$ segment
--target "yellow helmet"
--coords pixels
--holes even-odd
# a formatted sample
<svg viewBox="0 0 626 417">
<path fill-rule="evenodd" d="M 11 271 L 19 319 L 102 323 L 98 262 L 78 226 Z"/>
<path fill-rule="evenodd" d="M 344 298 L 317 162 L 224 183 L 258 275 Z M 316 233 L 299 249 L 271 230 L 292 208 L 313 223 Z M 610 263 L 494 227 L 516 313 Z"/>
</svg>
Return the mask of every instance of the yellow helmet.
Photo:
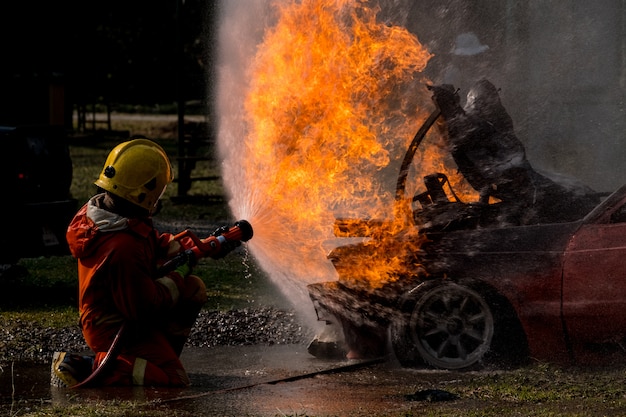
<svg viewBox="0 0 626 417">
<path fill-rule="evenodd" d="M 119 144 L 109 153 L 102 171 L 95 185 L 151 212 L 154 210 L 167 185 L 173 181 L 173 175 L 170 161 L 162 147 L 150 140 L 142 138 L 132 140 Z"/>
</svg>

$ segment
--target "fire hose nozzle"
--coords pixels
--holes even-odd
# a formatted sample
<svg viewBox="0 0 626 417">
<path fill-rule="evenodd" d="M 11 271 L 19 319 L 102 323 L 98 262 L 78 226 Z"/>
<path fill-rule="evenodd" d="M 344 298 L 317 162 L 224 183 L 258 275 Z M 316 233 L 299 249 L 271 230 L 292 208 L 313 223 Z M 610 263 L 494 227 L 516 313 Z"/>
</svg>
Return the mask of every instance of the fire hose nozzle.
<svg viewBox="0 0 626 417">
<path fill-rule="evenodd" d="M 233 225 L 241 230 L 241 239 L 239 240 L 246 242 L 250 240 L 253 236 L 253 229 L 251 225 L 248 221 L 244 220 L 239 220 Z"/>
<path fill-rule="evenodd" d="M 245 242 L 251 239 L 253 235 L 253 229 L 249 222 L 245 220 L 241 220 L 236 222 L 233 226 L 229 228 L 225 226 L 218 229 L 210 236 L 197 244 L 196 248 L 200 256 L 208 256 L 218 258 L 223 256 L 241 244 L 241 242 Z"/>
<path fill-rule="evenodd" d="M 212 237 L 216 237 L 222 244 L 227 241 L 232 242 L 237 241 L 242 242 L 240 241 L 246 242 L 251 239 L 253 235 L 253 231 L 252 227 L 248 221 L 244 220 L 239 220 L 231 227 L 223 226 L 214 231 L 209 239 Z"/>
<path fill-rule="evenodd" d="M 242 241 L 245 242 L 251 239 L 253 234 L 252 226 L 245 220 L 240 220 L 229 228 L 225 226 L 217 229 L 213 234 L 205 239 L 196 242 L 196 247 L 192 249 L 196 255 L 196 258 L 205 257 L 211 257 L 216 259 L 221 258 L 241 244 Z"/>
<path fill-rule="evenodd" d="M 204 257 L 210 257 L 216 259 L 223 257 L 241 244 L 242 241 L 246 242 L 252 238 L 253 234 L 253 230 L 251 224 L 245 220 L 239 220 L 231 227 L 224 226 L 218 229 L 211 235 L 204 239 L 198 238 L 194 233 L 189 230 L 185 230 L 174 237 L 175 240 L 182 241 L 185 237 L 192 241 L 191 245 L 187 246 L 186 250 L 167 261 L 160 269 L 160 273 L 162 274 L 172 271 L 179 265 L 186 262 L 191 258 L 195 261 Z"/>
</svg>

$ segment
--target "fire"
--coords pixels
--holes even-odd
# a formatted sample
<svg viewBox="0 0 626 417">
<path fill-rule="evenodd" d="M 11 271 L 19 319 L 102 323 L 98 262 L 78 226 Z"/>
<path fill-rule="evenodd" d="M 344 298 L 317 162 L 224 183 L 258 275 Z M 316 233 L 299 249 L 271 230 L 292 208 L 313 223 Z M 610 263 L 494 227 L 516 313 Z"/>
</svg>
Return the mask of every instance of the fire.
<svg viewBox="0 0 626 417">
<path fill-rule="evenodd" d="M 395 201 L 395 186 L 400 162 L 417 129 L 435 108 L 425 86 L 430 83 L 422 74 L 431 56 L 415 36 L 402 27 L 385 24 L 377 19 L 378 9 L 358 0 L 303 0 L 276 4 L 276 24 L 267 30 L 248 71 L 249 84 L 244 105 L 243 149 L 236 153 L 238 173 L 225 175 L 226 187 L 232 191 L 231 207 L 238 218 L 248 218 L 255 228 L 255 237 L 250 243 L 253 254 L 274 279 L 278 276 L 303 284 L 334 278 L 334 271 L 327 258 L 328 248 L 338 244 L 332 232 L 336 218 L 381 219 L 385 227 L 366 232 L 376 233 L 379 250 L 371 257 L 354 266 L 355 274 L 375 287 L 404 268 L 402 252 L 383 241 L 410 225 L 408 200 L 399 205 Z M 419 150 L 409 189 L 417 189 L 423 175 L 435 172 L 449 172 L 445 158 L 446 153 L 441 145 L 424 144 Z M 436 143 L 442 134 L 434 127 L 429 134 L 428 143 Z M 459 183 L 452 171 L 449 175 L 453 184 Z M 415 247 L 405 246 L 401 251 L 413 251 Z M 419 239 L 410 239 L 416 246 L 421 243 Z"/>
</svg>

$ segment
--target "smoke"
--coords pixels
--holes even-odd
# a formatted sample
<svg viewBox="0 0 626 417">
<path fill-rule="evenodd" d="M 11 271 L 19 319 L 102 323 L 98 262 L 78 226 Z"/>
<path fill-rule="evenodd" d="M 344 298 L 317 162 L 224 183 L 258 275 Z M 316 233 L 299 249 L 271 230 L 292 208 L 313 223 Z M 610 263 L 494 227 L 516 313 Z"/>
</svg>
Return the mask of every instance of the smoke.
<svg viewBox="0 0 626 417">
<path fill-rule="evenodd" d="M 435 81 L 441 80 L 446 72 L 458 72 L 455 84 L 463 98 L 468 90 L 468 84 L 480 77 L 486 77 L 499 88 L 504 105 L 514 121 L 516 134 L 525 145 L 528 158 L 535 168 L 576 178 L 597 191 L 613 191 L 624 183 L 623 168 L 626 157 L 626 148 L 623 144 L 626 120 L 623 116 L 626 90 L 625 27 L 623 21 L 625 7 L 623 2 L 594 2 L 575 0 L 566 2 L 465 0 L 422 0 L 412 2 L 407 25 L 435 55 L 426 72 Z M 471 55 L 453 54 L 461 35 L 473 33 L 481 44 L 489 47 L 484 52 Z"/>
</svg>

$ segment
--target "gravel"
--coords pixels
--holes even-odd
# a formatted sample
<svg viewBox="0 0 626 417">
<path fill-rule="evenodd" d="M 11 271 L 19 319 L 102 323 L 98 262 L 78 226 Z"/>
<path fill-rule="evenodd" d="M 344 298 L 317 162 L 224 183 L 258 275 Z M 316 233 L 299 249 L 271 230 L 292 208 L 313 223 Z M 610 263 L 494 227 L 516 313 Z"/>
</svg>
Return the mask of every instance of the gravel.
<svg viewBox="0 0 626 417">
<path fill-rule="evenodd" d="M 238 309 L 226 311 L 201 310 L 186 346 L 195 347 L 203 347 L 249 345 L 299 344 L 308 343 L 312 337 L 309 330 L 301 325 L 296 313 L 276 306 L 263 306 L 265 307 Z M 12 362 L 49 363 L 55 351 L 67 351 L 81 353 L 89 353 L 89 348 L 85 343 L 78 325 L 62 328 L 43 327 L 35 323 L 19 320 L 5 320 L 0 314 L 0 366 Z M 200 236 L 208 235 L 223 224 L 208 225 L 204 222 L 189 222 L 183 223 L 161 222 L 155 221 L 155 225 L 161 232 L 168 231 L 174 233 L 188 228 Z"/>
<path fill-rule="evenodd" d="M 199 316 L 188 340 L 187 346 L 198 347 L 211 347 L 223 345 L 246 345 L 301 344 L 309 341 L 306 329 L 301 326 L 295 313 L 272 307 L 263 307 L 255 309 L 245 309 L 225 311 L 202 311 Z M 39 326 L 35 324 L 16 320 L 9 322 L 0 319 L 0 365 L 15 361 L 39 363 L 49 363 L 55 351 L 88 352 L 89 350 L 84 341 L 78 325 L 60 329 Z"/>
</svg>

